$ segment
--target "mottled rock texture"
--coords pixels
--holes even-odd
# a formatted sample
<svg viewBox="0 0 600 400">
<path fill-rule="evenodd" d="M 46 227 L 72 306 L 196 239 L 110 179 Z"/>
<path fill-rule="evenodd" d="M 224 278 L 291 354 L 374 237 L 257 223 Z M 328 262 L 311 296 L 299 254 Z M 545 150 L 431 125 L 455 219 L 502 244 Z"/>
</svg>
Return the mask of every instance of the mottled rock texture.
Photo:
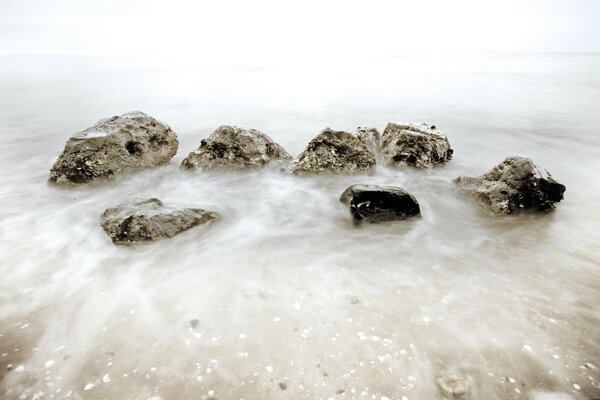
<svg viewBox="0 0 600 400">
<path fill-rule="evenodd" d="M 460 377 L 456 375 L 451 375 L 449 376 L 440 378 L 436 381 L 442 393 L 448 396 L 459 397 L 467 393 L 467 384 L 465 380 Z"/>
<path fill-rule="evenodd" d="M 374 155 L 361 140 L 351 133 L 344 131 L 337 131 L 327 128 L 309 142 L 306 148 L 298 157 L 291 166 L 291 172 L 298 175 L 307 174 L 329 173 L 340 174 L 347 174 L 362 173 L 370 171 L 374 168 L 376 163 Z"/>
<path fill-rule="evenodd" d="M 420 207 L 415 197 L 399 187 L 388 186 L 366 185 L 359 184 L 348 187 L 341 195 L 340 201 L 349 207 L 354 222 L 359 223 L 363 221 L 374 222 L 380 222 L 397 220 L 401 220 L 420 214 Z"/>
<path fill-rule="evenodd" d="M 451 159 L 453 151 L 445 134 L 431 126 L 424 124 L 404 124 L 388 123 L 383 133 L 379 142 L 379 154 L 384 163 L 392 167 L 397 167 L 410 166 L 420 168 L 427 167 L 434 164 L 441 164 L 445 163 Z"/>
<path fill-rule="evenodd" d="M 186 169 L 197 170 L 226 169 L 238 170 L 262 167 L 275 160 L 288 160 L 292 158 L 282 147 L 265 134 L 253 129 L 248 129 L 232 126 L 221 126 L 207 138 L 202 140 L 199 148 L 191 152 L 182 162 L 181 166 Z"/>
<path fill-rule="evenodd" d="M 90 182 L 100 179 L 110 179 L 126 170 L 153 167 L 165 164 L 176 154 L 178 146 L 177 136 L 169 126 L 139 111 L 134 111 L 102 120 L 93 126 L 72 136 L 67 142 L 63 151 L 51 169 L 49 181 L 60 184 L 67 183 L 77 184 Z"/>
<path fill-rule="evenodd" d="M 149 199 L 138 199 L 126 202 L 105 210 L 101 217 L 101 226 L 114 243 L 118 245 L 152 241 L 172 237 L 181 232 L 216 219 L 220 217 L 218 213 L 195 208 L 183 208 L 166 206 L 159 200 L 155 198 Z"/>
<path fill-rule="evenodd" d="M 531 159 L 524 157 L 509 157 L 484 175 L 477 177 L 459 177 L 455 181 L 461 188 L 471 193 L 481 206 L 495 214 L 509 214 L 518 209 L 523 208 L 527 209 L 531 208 L 544 211 L 554 208 L 563 198 L 566 187 L 553 179 L 549 172 L 536 165 Z"/>
</svg>

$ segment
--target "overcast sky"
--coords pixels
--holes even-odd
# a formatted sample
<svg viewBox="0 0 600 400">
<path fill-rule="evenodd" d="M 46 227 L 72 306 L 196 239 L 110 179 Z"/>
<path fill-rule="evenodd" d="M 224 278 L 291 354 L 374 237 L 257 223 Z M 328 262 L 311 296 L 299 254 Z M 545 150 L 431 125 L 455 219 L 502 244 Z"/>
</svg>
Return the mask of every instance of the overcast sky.
<svg viewBox="0 0 600 400">
<path fill-rule="evenodd" d="M 195 58 L 292 58 L 300 56 L 355 55 L 391 55 L 412 52 L 492 51 L 595 52 L 600 50 L 600 0 L 392 0 L 388 1 L 372 0 L 315 0 L 289 1 L 279 0 L 213 1 L 155 0 L 0 0 L 0 54 L 44 53 L 69 54 L 146 54 L 183 55 Z"/>
</svg>

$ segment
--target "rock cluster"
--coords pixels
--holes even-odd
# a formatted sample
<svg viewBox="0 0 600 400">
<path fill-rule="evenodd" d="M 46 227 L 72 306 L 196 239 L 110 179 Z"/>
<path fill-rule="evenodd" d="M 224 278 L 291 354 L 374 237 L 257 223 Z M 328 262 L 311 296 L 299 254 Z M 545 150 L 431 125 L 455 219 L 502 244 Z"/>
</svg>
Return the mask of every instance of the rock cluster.
<svg viewBox="0 0 600 400">
<path fill-rule="evenodd" d="M 531 208 L 544 211 L 554 208 L 563 198 L 566 187 L 554 180 L 549 172 L 537 166 L 531 159 L 524 157 L 509 157 L 484 175 L 477 177 L 459 177 L 454 182 L 474 197 L 481 206 L 495 214 L 509 214 L 520 208 Z"/>
<path fill-rule="evenodd" d="M 177 153 L 178 139 L 169 126 L 137 110 L 102 120 L 93 126 L 72 136 L 50 171 L 49 181 L 57 183 L 82 183 L 111 178 L 127 170 L 159 166 L 167 163 Z M 358 174 L 372 172 L 378 160 L 391 167 L 411 166 L 419 168 L 445 163 L 452 158 L 453 151 L 445 134 L 426 124 L 404 124 L 388 123 L 382 135 L 373 127 L 359 128 L 353 133 L 326 128 L 309 142 L 306 148 L 290 165 L 290 172 L 297 175 L 326 173 L 335 174 Z M 481 177 L 458 177 L 455 182 L 459 187 L 472 194 L 483 207 L 495 214 L 509 214 L 521 208 L 529 208 L 546 211 L 555 207 L 563 198 L 565 186 L 556 181 L 547 171 L 537 166 L 531 159 L 523 157 L 509 157 Z M 106 210 L 101 217 L 101 226 L 116 244 L 130 244 L 168 238 L 190 228 L 220 218 L 218 213 L 201 209 L 165 206 L 160 200 L 153 198 L 126 202 Z M 181 163 L 183 169 L 204 170 L 226 169 L 239 170 L 263 167 L 275 161 L 286 161 L 292 158 L 282 147 L 265 134 L 256 130 L 230 126 L 221 126 L 200 143 L 200 147 L 189 154 Z M 352 185 L 343 192 L 339 200 L 348 207 L 355 223 L 402 220 L 420 214 L 420 205 L 413 195 L 398 187 L 369 185 Z M 445 394 L 459 395 L 463 391 L 464 381 L 452 376 L 437 381 Z"/>
<path fill-rule="evenodd" d="M 120 204 L 113 208 L 108 208 L 101 216 L 101 226 L 114 243 L 118 245 L 152 241 L 172 237 L 179 233 L 191 228 L 214 220 L 220 217 L 218 213 L 196 208 L 185 208 L 165 206 L 161 201 L 155 198 L 149 199 L 138 199 Z"/>
<path fill-rule="evenodd" d="M 358 184 L 349 187 L 341 194 L 340 201 L 348 207 L 355 223 L 359 223 L 363 221 L 374 222 L 401 220 L 420 214 L 420 207 L 415 197 L 399 187 L 390 186 L 362 185 Z"/>
<path fill-rule="evenodd" d="M 244 169 L 262 167 L 275 160 L 288 160 L 292 157 L 278 144 L 265 134 L 253 129 L 246 129 L 234 126 L 221 126 L 207 138 L 202 140 L 199 148 L 188 155 L 182 162 L 181 166 L 186 169 L 204 170 L 219 169 L 233 169 L 237 170 Z"/>
<path fill-rule="evenodd" d="M 100 179 L 112 178 L 128 169 L 154 167 L 165 164 L 176 154 L 178 146 L 177 136 L 169 126 L 141 112 L 137 111 L 101 120 L 93 126 L 72 136 L 67 142 L 63 151 L 51 169 L 49 181 L 61 184 L 66 183 L 76 184 L 89 182 Z"/>
<path fill-rule="evenodd" d="M 363 173 L 368 172 L 374 169 L 376 163 L 374 154 L 370 151 L 364 143 L 351 133 L 344 131 L 337 131 L 327 128 L 311 140 L 306 148 L 298 157 L 291 166 L 291 173 L 299 175 L 306 174 L 329 173 L 346 174 Z"/>
<path fill-rule="evenodd" d="M 383 133 L 379 142 L 379 154 L 384 163 L 392 167 L 399 167 L 410 166 L 420 168 L 427 167 L 434 164 L 442 164 L 448 162 L 452 157 L 453 151 L 445 134 L 436 129 L 435 126 L 431 126 L 424 124 L 405 124 L 388 123 Z"/>
</svg>

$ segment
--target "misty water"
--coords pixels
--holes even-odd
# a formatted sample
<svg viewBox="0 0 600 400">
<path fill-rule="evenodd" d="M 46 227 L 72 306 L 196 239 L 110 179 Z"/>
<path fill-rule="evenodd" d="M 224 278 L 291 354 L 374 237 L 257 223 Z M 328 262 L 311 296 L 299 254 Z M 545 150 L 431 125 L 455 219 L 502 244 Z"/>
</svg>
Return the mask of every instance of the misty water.
<svg viewBox="0 0 600 400">
<path fill-rule="evenodd" d="M 199 65 L 160 58 L 128 59 L 64 56 L 0 57 L 0 397 L 4 399 L 64 398 L 81 399 L 443 399 L 436 379 L 456 373 L 468 381 L 467 399 L 592 399 L 600 396 L 600 54 L 459 54 L 433 57 L 420 56 L 356 58 L 249 65 Z M 449 164 L 428 170 L 378 168 L 372 175 L 295 177 L 274 168 L 244 172 L 189 172 L 179 169 L 180 161 L 218 126 L 227 124 L 262 130 L 296 156 L 320 130 L 376 126 L 381 131 L 388 122 L 427 122 L 446 132 L 456 153 Z M 100 185 L 60 187 L 46 185 L 49 170 L 68 137 L 103 118 L 139 109 L 170 125 L 180 138 L 179 152 L 167 166 L 127 174 Z M 511 154 L 529 156 L 567 187 L 564 201 L 549 213 L 524 212 L 506 217 L 490 217 L 451 183 L 459 175 L 480 175 Z M 115 247 L 99 226 L 99 215 L 107 208 L 134 197 L 158 197 L 166 203 L 197 206 L 219 211 L 225 218 L 216 223 L 187 231 L 171 239 L 133 247 Z M 338 198 L 346 187 L 357 182 L 400 186 L 415 195 L 421 204 L 422 217 L 395 223 L 355 226 Z"/>
</svg>

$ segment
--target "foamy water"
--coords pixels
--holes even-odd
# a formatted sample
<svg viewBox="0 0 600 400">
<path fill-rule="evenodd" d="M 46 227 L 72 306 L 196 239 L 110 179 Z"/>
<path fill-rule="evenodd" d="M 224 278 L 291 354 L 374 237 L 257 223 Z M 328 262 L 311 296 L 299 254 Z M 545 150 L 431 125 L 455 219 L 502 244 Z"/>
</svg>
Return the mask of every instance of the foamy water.
<svg viewBox="0 0 600 400">
<path fill-rule="evenodd" d="M 323 61 L 293 65 L 205 67 L 159 64 L 155 61 L 67 57 L 2 57 L 0 87 L 0 395 L 4 399 L 63 398 L 86 399 L 443 399 L 435 380 L 455 373 L 466 378 L 469 387 L 468 399 L 591 399 L 600 397 L 600 127 L 600 55 L 484 55 L 405 57 Z M 191 173 L 180 170 L 179 162 L 219 125 L 228 124 L 263 130 L 295 156 L 322 128 L 351 129 L 357 126 L 377 126 L 381 131 L 387 122 L 430 122 L 446 132 L 455 151 L 454 160 L 442 167 L 424 171 L 378 168 L 372 176 L 293 177 L 271 168 L 243 173 Z M 168 166 L 128 174 L 101 185 L 64 188 L 46 185 L 48 171 L 69 136 L 102 118 L 133 110 L 143 111 L 169 124 L 180 137 L 179 152 Z M 456 176 L 482 174 L 510 154 L 530 156 L 567 187 L 564 200 L 554 212 L 489 217 L 450 183 Z M 214 225 L 190 230 L 174 238 L 138 247 L 115 247 L 99 226 L 101 211 L 129 198 L 152 196 L 167 202 L 215 209 L 225 217 Z M 354 183 L 397 185 L 416 195 L 423 216 L 403 222 L 355 227 L 338 197 L 345 188 Z"/>
</svg>

